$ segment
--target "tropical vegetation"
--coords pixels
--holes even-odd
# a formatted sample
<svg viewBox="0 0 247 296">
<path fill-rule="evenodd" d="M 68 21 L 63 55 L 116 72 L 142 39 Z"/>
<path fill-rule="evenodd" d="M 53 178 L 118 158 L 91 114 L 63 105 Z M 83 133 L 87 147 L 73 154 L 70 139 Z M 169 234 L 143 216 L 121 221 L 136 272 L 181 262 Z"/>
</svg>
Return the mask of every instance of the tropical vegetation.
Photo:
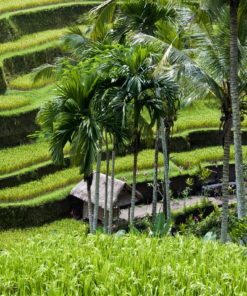
<svg viewBox="0 0 247 296">
<path fill-rule="evenodd" d="M 245 182 L 247 178 L 245 161 L 247 154 L 246 145 L 246 23 L 247 5 L 245 0 L 192 1 L 162 0 L 124 0 L 90 1 L 42 0 L 4 1 L 0 5 L 1 16 L 0 51 L 0 184 L 0 294 L 5 295 L 195 295 L 245 295 L 246 285 L 245 252 L 247 237 Z M 116 216 L 114 206 L 115 177 L 131 185 L 131 201 L 128 209 L 120 208 L 122 215 Z M 82 178 L 86 184 L 88 219 L 81 220 L 82 201 L 69 195 L 71 190 Z M 80 11 L 86 12 L 68 29 L 64 19 L 64 12 L 71 11 L 70 19 Z M 65 217 L 73 217 L 38 228 L 33 227 Z M 137 189 L 143 193 L 143 199 L 136 201 Z M 32 229 L 1 231 L 11 228 L 32 227 Z M 101 173 L 107 176 L 102 188 Z M 31 25 L 26 25 L 27 17 Z"/>
</svg>

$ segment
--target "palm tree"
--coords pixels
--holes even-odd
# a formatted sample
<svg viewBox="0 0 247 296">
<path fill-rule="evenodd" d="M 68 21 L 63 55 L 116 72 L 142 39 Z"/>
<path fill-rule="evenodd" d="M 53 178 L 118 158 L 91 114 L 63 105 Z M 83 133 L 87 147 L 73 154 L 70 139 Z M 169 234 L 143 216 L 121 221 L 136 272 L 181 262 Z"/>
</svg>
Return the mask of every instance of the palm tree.
<svg viewBox="0 0 247 296">
<path fill-rule="evenodd" d="M 242 147 L 241 130 L 241 92 L 245 91 L 244 81 L 245 79 L 243 72 L 243 52 L 242 48 L 245 49 L 246 43 L 246 33 L 247 2 L 243 0 L 221 0 L 217 1 L 209 0 L 205 3 L 204 10 L 207 9 L 211 16 L 215 17 L 220 9 L 229 4 L 230 12 L 228 10 L 228 16 L 230 20 L 227 26 L 230 30 L 228 42 L 229 51 L 228 53 L 230 57 L 228 61 L 229 69 L 229 85 L 232 110 L 232 116 L 234 140 L 235 158 L 236 187 L 237 187 L 236 193 L 238 202 L 238 218 L 240 219 L 246 216 L 246 208 L 243 167 Z M 227 218 L 224 213 L 227 209 L 226 200 L 223 204 L 223 213 L 222 228 L 226 229 L 225 223 L 226 225 Z M 221 237 L 222 242 L 226 239 L 226 234 Z"/>
<path fill-rule="evenodd" d="M 80 173 L 84 175 L 84 179 L 87 183 L 88 197 L 88 210 L 90 226 L 90 231 L 93 232 L 92 210 L 91 199 L 91 189 L 93 164 L 96 158 L 97 150 L 97 144 L 100 137 L 100 129 L 97 114 L 93 111 L 94 103 L 94 98 L 97 88 L 99 77 L 94 73 L 80 73 L 79 71 L 73 70 L 70 74 L 70 79 L 66 79 L 60 83 L 57 89 L 58 96 L 45 103 L 41 108 L 38 114 L 38 121 L 43 131 L 49 137 L 51 155 L 54 162 L 60 164 L 64 162 L 64 156 L 63 149 L 68 141 L 70 144 L 70 157 L 73 164 L 80 167 Z"/>
<path fill-rule="evenodd" d="M 230 29 L 231 33 L 230 48 L 230 84 L 232 105 L 233 117 L 234 146 L 235 148 L 235 164 L 236 182 L 238 205 L 238 218 L 241 219 L 246 216 L 246 207 L 244 181 L 243 163 L 242 148 L 241 125 L 240 105 L 239 98 L 239 84 L 238 69 L 239 65 L 238 44 L 238 9 L 240 2 L 239 0 L 230 0 Z M 247 6 L 245 6 L 246 13 L 247 11 Z M 247 16 L 247 13 L 244 15 Z"/>
<path fill-rule="evenodd" d="M 201 90 L 206 95 L 210 94 L 219 100 L 221 107 L 222 115 L 221 119 L 223 127 L 223 145 L 224 149 L 223 170 L 223 207 L 222 216 L 221 241 L 225 242 L 227 238 L 228 204 L 229 161 L 229 157 L 231 140 L 231 130 L 234 111 L 233 101 L 231 100 L 232 92 L 231 82 L 232 78 L 230 74 L 231 65 L 232 61 L 230 53 L 230 39 L 232 35 L 229 30 L 230 24 L 229 11 L 227 6 L 223 4 L 218 10 L 208 11 L 208 20 L 205 19 L 204 27 L 207 27 L 207 31 L 204 34 L 203 41 L 200 48 L 201 52 L 195 64 L 191 67 L 187 65 L 187 67 L 194 78 L 193 81 L 201 82 Z M 242 52 L 238 59 L 239 71 L 238 70 L 239 76 L 237 80 L 237 95 L 238 104 L 244 97 L 246 93 L 245 85 L 246 77 L 246 64 L 244 60 L 246 52 L 245 46 L 246 40 L 246 33 L 241 35 L 242 39 L 239 43 L 237 51 Z M 242 174 L 238 167 L 238 163 L 235 162 L 236 174 Z M 244 208 L 243 201 L 238 201 L 238 208 Z M 203 93 L 199 92 L 195 97 L 203 97 Z M 240 110 L 238 109 L 237 116 L 240 116 Z M 237 175 L 236 177 L 237 184 L 239 183 Z M 234 134 L 238 133 L 235 128 Z M 201 68 L 196 70 L 195 66 Z M 237 152 L 234 157 L 238 157 Z M 238 127 L 240 132 L 240 124 Z"/>
</svg>

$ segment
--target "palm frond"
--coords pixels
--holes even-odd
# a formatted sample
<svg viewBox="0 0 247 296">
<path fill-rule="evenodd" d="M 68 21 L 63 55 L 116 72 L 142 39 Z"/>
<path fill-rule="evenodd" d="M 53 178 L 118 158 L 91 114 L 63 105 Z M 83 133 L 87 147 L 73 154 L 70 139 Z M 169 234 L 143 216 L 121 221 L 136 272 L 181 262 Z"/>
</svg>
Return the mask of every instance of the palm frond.
<svg viewBox="0 0 247 296">
<path fill-rule="evenodd" d="M 56 65 L 48 64 L 43 64 L 45 65 L 41 65 L 41 66 L 34 69 L 32 75 L 33 73 L 33 82 L 34 84 L 38 82 L 40 80 L 45 79 L 49 79 L 53 78 L 56 79 L 57 77 L 57 70 L 56 72 L 57 67 Z"/>
</svg>

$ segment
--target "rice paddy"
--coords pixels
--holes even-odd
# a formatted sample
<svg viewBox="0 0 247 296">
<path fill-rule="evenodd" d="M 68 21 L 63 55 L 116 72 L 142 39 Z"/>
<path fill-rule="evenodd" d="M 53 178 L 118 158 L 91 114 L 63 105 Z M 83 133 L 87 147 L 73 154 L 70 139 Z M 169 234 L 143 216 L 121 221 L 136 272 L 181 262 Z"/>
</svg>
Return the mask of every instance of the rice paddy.
<svg viewBox="0 0 247 296">
<path fill-rule="evenodd" d="M 28 74 L 17 77 L 16 79 L 10 80 L 9 84 L 8 85 L 10 89 L 21 90 L 30 90 L 36 88 L 40 88 L 45 86 L 49 84 L 51 84 L 55 82 L 55 80 L 51 78 L 50 79 L 44 78 L 34 83 L 33 80 L 33 75 L 31 74 Z"/>
<path fill-rule="evenodd" d="M 15 109 L 28 105 L 30 101 L 29 100 L 28 98 L 20 95 L 12 95 L 14 96 L 8 95 L 10 96 L 0 96 L 0 111 L 10 110 Z"/>
<path fill-rule="evenodd" d="M 0 234 L 0 275 L 1 279 L 0 290 L 1 295 L 96 295 L 134 295 L 153 295 L 181 295 L 185 296 L 204 295 L 245 295 L 247 288 L 247 273 L 245 249 L 233 244 L 221 245 L 217 242 L 205 241 L 192 237 L 177 237 L 152 238 L 147 235 L 128 234 L 122 237 L 112 236 L 107 236 L 103 234 L 93 235 L 86 235 L 87 226 L 79 222 L 68 220 L 63 220 L 43 227 L 22 231 L 8 231 Z"/>
<path fill-rule="evenodd" d="M 35 142 L 37 143 L 28 144 L 2 150 L 0 150 L 0 161 L 1 165 L 0 170 L 0 175 L 4 175 L 23 168 L 49 160 L 50 158 L 49 146 L 47 142 Z M 65 148 L 65 153 L 70 148 L 67 146 Z"/>
<path fill-rule="evenodd" d="M 247 295 L 247 264 L 246 248 L 230 243 L 223 245 L 215 241 L 204 241 L 191 236 L 179 236 L 151 237 L 147 231 L 139 234 L 132 232 L 122 235 L 115 234 L 107 236 L 99 231 L 94 235 L 88 234 L 88 225 L 80 221 L 65 219 L 44 226 L 22 230 L 0 231 L 0 295 L 7 296 L 27 295 L 58 296 L 62 295 L 109 296 L 157 296 L 161 295 L 178 296 Z M 9 213 L 6 221 L 14 218 L 19 228 L 27 225 L 18 225 L 20 218 L 14 215 L 19 211 L 38 221 L 41 216 L 38 211 L 50 206 L 50 211 L 55 213 L 54 218 L 49 220 L 41 219 L 42 223 L 63 217 L 58 214 L 59 210 L 51 203 L 67 201 L 66 197 L 70 191 L 82 178 L 78 167 L 50 169 L 51 159 L 48 142 L 38 142 L 0 150 L 0 179 L 19 178 L 18 186 L 3 185 L 0 189 L 0 229 L 5 229 L 1 223 L 1 219 Z M 55 80 L 41 80 L 34 85 L 28 61 L 25 69 L 11 66 L 12 58 L 23 55 L 34 59 L 34 64 L 39 64 L 39 51 L 50 52 L 60 46 L 59 39 L 67 29 L 48 29 L 53 27 L 48 24 L 46 30 L 28 35 L 16 34 L 21 37 L 14 41 L 0 44 L 0 63 L 3 68 L 8 86 L 7 92 L 0 96 L 0 115 L 2 120 L 6 117 L 13 116 L 13 120 L 32 110 L 36 112 L 45 101 L 56 95 Z M 185 137 L 181 141 L 188 142 L 186 149 L 191 146 L 190 130 L 218 129 L 220 125 L 220 107 L 214 100 L 196 101 L 189 107 L 180 109 L 171 135 Z M 170 154 L 170 177 L 189 175 L 194 176 L 204 167 L 210 164 L 222 164 L 223 150 L 221 146 L 216 146 Z M 90 3 L 85 0 L 0 0 L 0 18 L 7 18 L 19 12 L 35 12 L 64 5 Z M 146 149 L 139 152 L 137 168 L 137 182 L 153 183 L 154 149 Z M 133 155 L 116 156 L 115 177 L 131 184 L 133 179 Z M 163 155 L 159 152 L 158 169 L 158 179 L 164 179 Z M 101 173 L 106 173 L 106 161 L 102 161 Z M 245 162 L 247 158 L 247 147 L 243 145 L 243 154 Z M 234 153 L 231 147 L 230 161 L 234 161 Z M 64 152 L 68 155 L 70 145 L 66 145 Z M 242 121 L 243 127 L 247 127 L 247 120 Z M 44 173 L 38 173 L 41 166 Z M 30 177 L 22 178 L 25 173 Z M 29 73 L 21 76 L 20 73 Z"/>
<path fill-rule="evenodd" d="M 12 202 L 16 201 L 27 200 L 55 190 L 79 182 L 82 178 L 77 167 L 64 169 L 36 180 L 25 183 L 15 187 L 0 189 L 0 202 Z M 201 167 L 205 166 L 211 163 L 215 164 L 223 159 L 223 151 L 221 147 L 209 147 L 188 152 L 174 153 L 171 154 L 170 169 L 170 177 L 187 174 L 194 175 L 198 173 Z M 20 146 L 18 152 L 18 148 L 11 148 L 9 151 L 10 155 L 16 151 L 19 153 L 26 151 L 24 155 L 22 164 L 27 166 L 36 162 L 41 162 L 50 158 L 49 157 L 48 148 L 47 143 L 37 143 L 29 145 Z M 137 170 L 137 181 L 140 182 L 148 181 L 152 182 L 153 176 L 153 166 L 154 150 L 149 149 L 139 152 Z M 133 155 L 128 155 L 126 156 L 116 158 L 115 171 L 116 178 L 121 179 L 129 183 L 132 183 L 132 175 Z M 159 165 L 158 178 L 163 178 L 163 158 L 160 152 L 159 159 Z M 102 162 L 101 172 L 105 174 L 106 166 L 105 161 Z M 247 147 L 244 147 L 244 157 L 247 158 Z M 16 165 L 11 168 L 20 168 L 20 164 Z M 4 153 L 0 153 L 0 157 L 4 157 Z M 233 154 L 231 151 L 231 160 L 233 160 Z M 66 147 L 66 151 L 68 151 L 69 147 Z M 4 150 L 0 152 L 5 152 L 9 150 Z"/>
<path fill-rule="evenodd" d="M 3 13 L 11 11 L 26 9 L 34 7 L 44 6 L 47 5 L 65 3 L 81 3 L 80 1 L 76 0 L 1 0 L 0 7 L 0 13 Z"/>
</svg>

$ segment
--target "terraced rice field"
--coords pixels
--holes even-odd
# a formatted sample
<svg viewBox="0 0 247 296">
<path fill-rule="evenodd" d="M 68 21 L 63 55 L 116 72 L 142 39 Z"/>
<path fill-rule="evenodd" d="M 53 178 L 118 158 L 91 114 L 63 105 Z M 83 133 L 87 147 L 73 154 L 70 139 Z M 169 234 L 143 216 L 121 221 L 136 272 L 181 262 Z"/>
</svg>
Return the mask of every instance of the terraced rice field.
<svg viewBox="0 0 247 296">
<path fill-rule="evenodd" d="M 43 81 L 33 84 L 31 71 L 35 67 L 39 66 L 44 63 L 50 49 L 58 48 L 60 43 L 60 37 L 68 30 L 67 19 L 61 18 L 65 10 L 72 11 L 74 6 L 78 10 L 87 10 L 95 6 L 100 1 L 34 0 L 2 0 L 0 4 L 0 21 L 3 25 L 3 30 L 9 26 L 8 19 L 16 25 L 14 35 L 10 35 L 11 30 L 0 32 L 0 65 L 5 72 L 4 77 L 8 85 L 8 88 L 5 94 L 0 95 L 0 117 L 2 122 L 10 120 L 10 125 L 5 128 L 6 137 L 11 136 L 15 129 L 15 123 L 19 124 L 18 117 L 25 118 L 25 114 L 33 110 L 37 110 L 44 102 L 52 96 L 56 96 L 54 80 Z M 49 171 L 41 178 L 35 174 L 36 169 L 51 164 L 48 144 L 43 142 L 38 142 L 30 144 L 26 144 L 15 147 L 0 150 L 0 179 L 12 176 L 17 177 L 24 173 L 30 173 L 36 181 L 28 182 L 19 186 L 12 186 L 4 189 L 11 194 L 0 200 L 5 202 L 2 206 L 6 206 L 6 201 L 15 201 L 15 204 L 22 200 L 27 200 L 30 206 L 33 197 L 42 202 L 45 200 L 54 199 L 65 196 L 69 190 L 67 186 L 76 183 L 81 177 L 78 173 L 78 169 L 65 169 L 51 175 Z M 24 120 L 22 129 L 19 125 L 18 129 L 28 130 L 23 137 L 23 143 L 27 140 L 29 127 L 25 125 Z M 40 24 L 40 17 L 46 26 L 43 29 Z M 30 23 L 28 27 L 25 26 L 27 15 Z M 2 38 L 2 33 L 6 34 L 6 39 Z M 34 186 L 39 190 L 34 192 Z M 73 19 L 73 15 L 69 15 L 70 19 Z M 64 151 L 68 153 L 68 146 Z M 50 14 L 54 17 L 49 19 Z M 27 186 L 25 191 L 23 186 Z"/>
<path fill-rule="evenodd" d="M 53 28 L 46 19 L 45 22 L 47 27 L 43 30 L 34 26 L 36 31 L 31 33 L 25 33 L 26 28 L 22 23 L 22 31 L 18 38 L 1 43 L 0 50 L 0 64 L 6 68 L 5 78 L 8 84 L 8 89 L 6 93 L 0 96 L 0 119 L 10 119 L 13 124 L 18 121 L 19 116 L 24 116 L 28 111 L 36 110 L 47 100 L 56 94 L 56 84 L 55 80 L 42 81 L 34 86 L 31 72 L 33 68 L 43 63 L 43 59 L 39 60 L 35 55 L 51 49 L 58 49 L 60 42 L 60 38 L 67 29 L 62 20 L 56 20 L 59 27 Z M 78 172 L 78 168 L 70 168 L 66 167 L 53 169 L 52 174 L 48 169 L 45 174 L 39 175 L 38 171 L 42 168 L 50 167 L 51 163 L 48 144 L 44 142 L 36 142 L 29 144 L 23 144 L 17 147 L 0 149 L 0 181 L 9 177 L 22 180 L 23 173 L 30 176 L 15 186 L 0 188 L 0 201 L 3 207 L 10 203 L 20 203 L 57 198 L 63 198 L 69 191 L 82 177 Z M 217 101 L 198 101 L 189 107 L 181 109 L 177 120 L 172 131 L 173 135 L 185 137 L 190 131 L 197 130 L 218 129 L 220 122 L 220 113 Z M 223 156 L 222 147 L 216 146 L 196 150 L 176 153 L 171 153 L 170 170 L 171 177 L 186 174 L 194 175 L 198 172 L 199 165 L 204 166 L 216 161 L 220 162 Z M 58 8 L 76 5 L 95 5 L 100 2 L 94 1 L 26 0 L 19 1 L 15 0 L 3 0 L 0 4 L 1 20 L 27 13 L 34 14 L 38 12 L 43 15 L 44 11 L 51 11 Z M 140 152 L 138 160 L 138 169 L 137 182 L 151 182 L 153 175 L 153 166 L 154 150 L 145 150 Z M 118 156 L 116 162 L 116 177 L 131 183 L 132 179 L 132 167 L 133 155 Z M 159 157 L 159 178 L 163 178 L 163 158 L 160 152 Z M 21 60 L 21 67 L 14 67 L 17 58 Z M 27 125 L 22 128 L 27 129 L 26 136 L 23 136 L 23 142 L 27 141 L 25 137 L 29 134 Z M 102 172 L 105 172 L 106 164 L 102 162 Z M 247 151 L 245 146 L 243 155 L 247 157 Z M 247 128 L 247 120 L 242 124 Z M 65 153 L 69 152 L 69 147 L 65 148 Z M 33 65 L 27 62 L 33 59 Z M 23 71 L 22 66 L 28 69 Z M 233 153 L 230 158 L 233 159 Z"/>
<path fill-rule="evenodd" d="M 7 144 L 0 147 L 0 295 L 69 295 L 107 295 L 155 296 L 162 295 L 190 296 L 195 295 L 246 295 L 247 285 L 246 249 L 231 243 L 223 245 L 213 241 L 203 241 L 193 237 L 169 236 L 151 238 L 149 233 L 138 234 L 114 235 L 108 236 L 99 232 L 94 235 L 88 234 L 88 225 L 71 219 L 65 219 L 40 227 L 22 230 L 1 231 L 1 229 L 39 225 L 68 216 L 71 209 L 66 198 L 71 190 L 82 178 L 77 167 L 70 167 L 68 162 L 69 144 L 64 148 L 66 159 L 64 166 L 56 166 L 52 163 L 47 142 L 35 140 L 27 137 L 37 129 L 34 118 L 41 105 L 50 98 L 56 96 L 56 83 L 54 79 L 41 81 L 34 85 L 32 79 L 32 69 L 46 62 L 52 62 L 55 57 L 62 54 L 60 38 L 67 29 L 64 16 L 66 11 L 83 10 L 83 5 L 89 9 L 101 1 L 55 0 L 0 0 L 0 122 L 3 126 L 0 135 L 0 141 Z M 210 100 L 196 102 L 180 110 L 172 132 L 174 148 L 170 155 L 170 177 L 192 178 L 199 173 L 204 166 L 222 164 L 223 150 L 219 141 L 210 142 L 207 138 L 218 137 L 216 133 L 220 124 L 220 110 L 217 102 Z M 138 154 L 137 175 L 137 182 L 149 184 L 153 181 L 154 150 L 145 148 Z M 117 155 L 115 167 L 115 177 L 132 183 L 133 154 L 129 153 L 123 156 Z M 163 154 L 159 151 L 158 170 L 158 179 L 164 178 Z M 201 132 L 206 142 L 196 146 L 196 139 Z M 101 172 L 106 173 L 106 161 L 102 160 Z M 247 160 L 247 145 L 243 149 L 244 160 Z M 13 28 L 9 30 L 9 24 L 14 24 L 14 31 L 9 34 Z M 229 157 L 233 163 L 233 148 Z M 44 27 L 40 27 L 40 21 L 43 17 Z M 31 23 L 26 24 L 27 14 Z M 246 118 L 242 125 L 247 128 Z M 3 95 L 6 82 L 8 88 Z M 7 36 L 5 41 L 2 36 Z"/>
</svg>

